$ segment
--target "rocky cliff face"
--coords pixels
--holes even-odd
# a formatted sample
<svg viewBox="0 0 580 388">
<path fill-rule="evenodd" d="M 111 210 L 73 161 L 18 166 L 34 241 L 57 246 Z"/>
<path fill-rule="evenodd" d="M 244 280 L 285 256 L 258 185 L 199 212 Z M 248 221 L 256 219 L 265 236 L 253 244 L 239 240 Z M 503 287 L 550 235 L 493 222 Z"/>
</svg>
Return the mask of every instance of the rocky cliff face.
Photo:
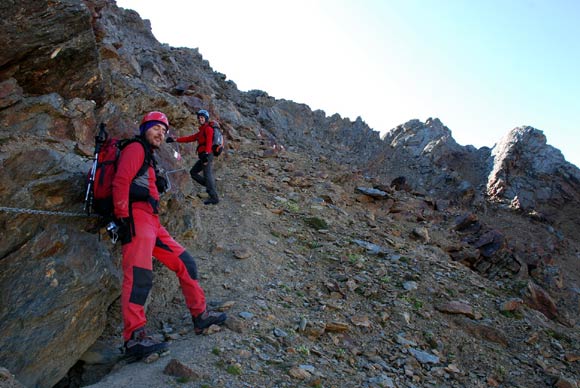
<svg viewBox="0 0 580 388">
<path fill-rule="evenodd" d="M 85 176 L 90 164 L 97 123 L 106 122 L 113 136 L 130 136 L 144 111 L 163 110 L 170 118 L 174 134 L 191 133 L 197 109 L 205 108 L 221 122 L 228 139 L 228 152 L 221 167 L 221 187 L 227 199 L 218 218 L 188 202 L 192 186 L 186 174 L 173 174 L 174 193 L 163 201 L 168 228 L 204 256 L 220 257 L 249 241 L 269 256 L 252 268 L 242 268 L 245 277 L 237 283 L 228 278 L 234 265 L 225 260 L 226 270 L 204 261 L 217 279 L 205 279 L 209 285 L 244 294 L 250 284 L 261 284 L 264 270 L 274 277 L 300 266 L 311 269 L 311 291 L 324 284 L 323 290 L 311 294 L 358 301 L 345 308 L 354 315 L 374 297 L 390 307 L 389 294 L 400 292 L 367 274 L 374 273 L 368 251 L 393 261 L 379 261 L 381 280 L 394 275 L 416 283 L 432 261 L 446 270 L 425 283 L 452 280 L 446 274 L 457 270 L 457 261 L 492 279 L 526 279 L 524 294 L 529 307 L 566 327 L 577 324 L 570 317 L 577 313 L 578 249 L 576 238 L 579 226 L 579 171 L 550 146 L 541 132 L 532 128 L 516 128 L 492 149 L 459 146 L 439 119 L 412 120 L 388 132 L 383 139 L 359 118 L 353 122 L 291 101 L 277 100 L 262 91 L 240 92 L 233 81 L 214 71 L 197 50 L 164 46 L 152 36 L 149 24 L 134 12 L 120 9 L 111 0 L 3 1 L 0 5 L 0 148 L 0 226 L 2 230 L 0 286 L 0 366 L 6 367 L 26 386 L 51 387 L 61 380 L 99 337 L 118 334 L 119 252 L 97 237 L 97 220 L 82 216 Z M 173 304 L 177 287 L 170 275 L 160 270 L 148 310 L 158 313 L 160 325 Z M 184 145 L 180 150 L 185 160 L 175 160 L 172 148 L 162 148 L 159 157 L 167 170 L 188 169 L 194 150 Z M 315 267 L 295 251 L 298 245 L 334 267 Z M 333 347 L 350 341 L 349 350 L 359 356 L 351 339 L 338 337 L 344 326 L 334 325 Z M 404 250 L 426 260 L 411 266 L 399 260 Z M 461 324 L 485 337 L 491 329 L 469 321 Z M 358 319 L 354 324 L 364 335 L 375 323 Z M 423 297 L 435 304 L 438 293 L 428 286 Z M 401 325 L 411 321 L 395 302 L 391 307 L 402 314 Z M 285 248 L 277 248 L 271 236 L 284 237 Z M 228 230 L 228 242 L 222 243 L 216 230 Z M 464 304 L 459 307 L 470 319 L 476 317 Z M 423 317 L 426 325 L 437 313 L 433 310 Z M 337 362 L 357 363 L 339 355 L 336 349 Z M 292 346 L 285 340 L 274 340 L 275 346 Z M 407 374 L 421 367 L 404 365 Z M 448 313 L 457 305 L 439 307 Z M 211 252 L 200 242 L 211 241 Z M 217 218 L 210 226 L 204 217 Z M 285 254 L 293 263 L 289 270 Z M 351 247 L 356 240 L 363 248 Z M 362 190 L 357 185 L 375 186 Z M 284 316 L 282 310 L 270 315 Z"/>
<path fill-rule="evenodd" d="M 1 23 L 2 35 L 0 39 L 3 48 L 0 58 L 3 79 L 14 77 L 20 86 L 25 89 L 27 94 L 43 95 L 55 92 L 68 99 L 77 98 L 95 99 L 100 95 L 101 81 L 99 67 L 100 59 L 96 48 L 95 33 L 92 24 L 92 15 L 81 2 L 63 2 L 51 3 L 47 1 L 31 2 L 5 1 L 0 6 L 4 19 Z"/>
</svg>

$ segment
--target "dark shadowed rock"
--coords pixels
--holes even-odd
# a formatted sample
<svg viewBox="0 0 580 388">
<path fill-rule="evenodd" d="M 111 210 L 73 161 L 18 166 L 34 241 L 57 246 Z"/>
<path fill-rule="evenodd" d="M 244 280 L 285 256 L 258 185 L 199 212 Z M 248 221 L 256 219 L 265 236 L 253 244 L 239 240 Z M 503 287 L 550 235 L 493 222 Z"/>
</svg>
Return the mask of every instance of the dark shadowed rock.
<svg viewBox="0 0 580 388">
<path fill-rule="evenodd" d="M 455 223 L 455 230 L 460 231 L 464 231 L 477 232 L 481 226 L 475 227 L 475 225 L 478 225 L 478 219 L 476 214 L 470 213 L 466 213 L 456 218 Z"/>
<path fill-rule="evenodd" d="M 504 241 L 504 237 L 499 231 L 495 230 L 491 230 L 483 234 L 478 240 L 474 242 L 473 246 L 480 250 L 482 257 L 490 257 L 503 247 Z"/>
<path fill-rule="evenodd" d="M 390 187 L 397 191 L 401 190 L 410 191 L 410 187 L 407 183 L 406 179 L 404 176 L 400 176 L 393 179 L 390 184 Z"/>
</svg>

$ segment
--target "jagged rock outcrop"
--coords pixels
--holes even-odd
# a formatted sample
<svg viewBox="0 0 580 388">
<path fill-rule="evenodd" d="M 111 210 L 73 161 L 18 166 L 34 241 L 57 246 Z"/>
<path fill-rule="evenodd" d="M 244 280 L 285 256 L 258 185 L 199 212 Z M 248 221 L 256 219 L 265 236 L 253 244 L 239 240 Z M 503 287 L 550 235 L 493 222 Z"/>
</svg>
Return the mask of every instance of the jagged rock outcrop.
<svg viewBox="0 0 580 388">
<path fill-rule="evenodd" d="M 499 142 L 495 146 L 491 155 L 493 168 L 489 175 L 487 185 L 487 194 L 491 199 L 511 203 L 516 208 L 527 210 L 538 209 L 548 204 L 555 207 L 561 207 L 570 203 L 577 203 L 580 199 L 580 170 L 572 164 L 566 162 L 561 152 L 557 149 L 548 145 L 545 135 L 539 130 L 528 126 L 513 129 Z"/>
<path fill-rule="evenodd" d="M 362 165 L 373 157 L 382 147 L 378 132 L 371 129 L 364 123 L 360 117 L 353 122 L 347 119 L 343 119 L 337 114 L 327 118 L 324 111 L 318 110 L 313 112 L 307 105 L 295 103 L 291 101 L 268 99 L 267 95 L 262 97 L 263 104 L 259 104 L 257 118 L 261 126 L 271 134 L 271 141 L 289 145 L 303 152 L 317 156 L 329 157 L 335 160 L 356 165 Z"/>
<path fill-rule="evenodd" d="M 480 187 L 484 181 L 488 167 L 489 148 L 476 149 L 472 146 L 461 146 L 455 142 L 449 129 L 438 118 L 430 119 L 424 123 L 418 120 L 412 120 L 393 129 L 385 134 L 383 138 L 384 146 L 369 163 L 367 169 L 387 181 L 403 176 L 412 188 L 422 190 L 430 195 L 448 199 L 460 203 L 471 203 L 475 200 L 482 200 Z"/>
<path fill-rule="evenodd" d="M 579 215 L 575 209 L 580 200 L 580 170 L 570 163 L 566 162 L 560 151 L 549 145 L 541 130 L 530 127 L 515 128 L 491 149 L 484 147 L 477 149 L 471 146 L 460 146 L 454 140 L 449 129 L 443 125 L 439 119 L 428 119 L 424 124 L 418 120 L 412 120 L 388 132 L 383 138 L 386 147 L 369 163 L 368 170 L 380 176 L 386 181 L 402 175 L 411 187 L 420 188 L 428 194 L 465 204 L 480 205 L 485 196 L 494 201 L 510 204 L 513 209 L 545 211 L 550 221 L 555 221 L 565 213 Z M 565 222 L 578 224 L 578 217 L 570 216 Z M 566 207 L 566 212 L 556 211 Z"/>
<path fill-rule="evenodd" d="M 245 205 L 239 198 L 254 189 L 276 194 L 282 186 L 289 191 L 287 209 L 292 215 L 299 199 L 313 209 L 327 203 L 333 217 L 349 224 L 354 222 L 338 204 L 355 202 L 338 185 L 367 175 L 383 184 L 399 177 L 400 186 L 457 204 L 481 204 L 489 176 L 494 197 L 522 195 L 526 208 L 539 200 L 578 206 L 578 169 L 546 161 L 553 156 L 546 151 L 546 160 L 538 166 L 516 151 L 518 163 L 509 160 L 525 138 L 515 137 L 492 152 L 487 148 L 462 147 L 453 140 L 451 133 L 438 119 L 413 120 L 394 129 L 382 139 L 358 117 L 354 122 L 290 101 L 278 100 L 261 91 L 240 92 L 233 81 L 216 72 L 196 49 L 174 48 L 158 43 L 149 26 L 136 12 L 119 9 L 112 0 L 65 0 L 49 1 L 25 0 L 0 3 L 0 43 L 4 48 L 0 54 L 0 205 L 4 206 L 51 211 L 81 212 L 85 177 L 90 161 L 94 131 L 99 122 L 106 122 L 113 136 L 127 136 L 133 133 L 143 112 L 159 108 L 169 115 L 174 134 L 181 135 L 191 132 L 196 110 L 206 107 L 225 129 L 232 155 L 244 143 L 260 143 L 261 154 L 245 151 L 244 172 L 235 177 L 241 181 L 231 198 Z M 1 212 L 0 221 L 2 232 L 0 287 L 2 302 L 0 309 L 0 366 L 7 368 L 28 386 L 50 387 L 63 377 L 103 331 L 109 309 L 119 294 L 119 254 L 97 240 L 94 219 Z M 460 235 L 465 241 L 437 254 L 440 261 L 450 256 L 498 277 L 491 264 L 499 263 L 512 272 L 519 271 L 513 261 L 513 243 L 491 225 L 482 233 Z M 388 194 L 380 204 L 369 202 L 370 210 L 357 208 L 353 218 L 373 229 L 365 237 L 378 233 L 377 240 L 387 235 L 378 228 L 403 221 L 428 222 L 441 217 L 442 203 L 423 196 L 410 202 L 394 201 Z M 187 213 L 188 204 L 182 204 L 184 192 L 192 190 L 187 175 L 174 177 L 175 190 L 182 195 L 164 203 L 175 215 L 168 223 L 173 232 L 189 236 L 204 232 L 203 222 Z M 316 163 L 330 160 L 342 167 L 329 182 L 328 175 L 314 168 L 302 171 L 297 156 L 278 157 L 283 148 Z M 171 303 L 176 287 L 163 273 L 156 281 L 160 289 L 148 307 L 154 312 Z M 558 253 L 557 230 L 548 235 L 543 253 L 525 252 L 530 258 L 520 260 L 535 267 Z M 186 169 L 190 161 L 175 161 L 170 148 L 161 149 L 160 158 L 165 168 Z M 414 234 L 425 244 L 433 243 L 429 229 L 416 227 Z M 253 221 L 229 215 L 228 221 L 252 231 Z M 260 181 L 252 171 L 263 169 L 277 181 Z M 392 220 L 374 219 L 377 207 L 388 212 Z M 402 246 L 400 231 L 392 230 L 393 245 Z M 533 142 L 530 155 L 543 149 L 541 139 Z M 316 198 L 303 198 L 305 191 L 314 187 L 318 192 Z M 350 243 L 337 238 L 328 245 L 346 246 Z M 563 180 L 547 184 L 551 172 Z M 180 151 L 190 159 L 193 151 L 184 146 Z M 253 209 L 252 217 L 262 216 L 263 208 Z M 276 158 L 276 164 L 258 159 L 269 156 Z M 381 285 L 373 284 L 369 293 L 381 291 Z M 322 235 L 331 222 L 315 230 Z M 305 227 L 301 219 L 291 230 Z M 294 242 L 307 238 L 300 232 Z M 538 175 L 523 175 L 538 170 Z"/>
</svg>

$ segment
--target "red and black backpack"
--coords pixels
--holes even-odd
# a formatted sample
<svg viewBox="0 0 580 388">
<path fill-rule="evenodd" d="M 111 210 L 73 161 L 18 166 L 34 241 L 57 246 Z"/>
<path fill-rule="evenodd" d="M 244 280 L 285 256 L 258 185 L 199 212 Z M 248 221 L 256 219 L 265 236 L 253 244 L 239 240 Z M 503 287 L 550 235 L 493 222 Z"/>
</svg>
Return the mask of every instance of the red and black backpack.
<svg viewBox="0 0 580 388">
<path fill-rule="evenodd" d="M 92 187 L 88 188 L 88 196 L 92 197 L 92 205 L 90 210 L 96 214 L 105 217 L 112 217 L 113 213 L 112 184 L 117 168 L 117 162 L 121 152 L 125 147 L 134 142 L 138 142 L 144 147 L 145 153 L 144 163 L 139 170 L 134 179 L 145 174 L 152 161 L 150 153 L 143 140 L 137 137 L 126 139 L 111 138 L 107 136 L 98 153 L 97 161 L 93 179 Z M 88 178 L 90 186 L 92 170 L 91 168 Z"/>
</svg>

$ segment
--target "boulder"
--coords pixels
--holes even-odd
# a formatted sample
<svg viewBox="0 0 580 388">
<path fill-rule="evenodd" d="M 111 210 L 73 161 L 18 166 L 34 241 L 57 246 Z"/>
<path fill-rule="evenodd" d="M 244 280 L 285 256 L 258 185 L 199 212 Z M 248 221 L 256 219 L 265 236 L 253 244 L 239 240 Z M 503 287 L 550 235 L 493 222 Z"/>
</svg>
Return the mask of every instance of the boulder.
<svg viewBox="0 0 580 388">
<path fill-rule="evenodd" d="M 27 386 L 51 387 L 59 381 L 101 334 L 105 324 L 107 307 L 119 296 L 121 276 L 114 264 L 110 253 L 94 234 L 79 233 L 77 226 L 56 224 L 50 225 L 2 259 L 3 270 L 0 274 L 0 292 L 3 302 L 0 308 L 0 330 L 2 334 L 0 341 L 0 363 L 15 373 L 17 379 Z"/>
</svg>

